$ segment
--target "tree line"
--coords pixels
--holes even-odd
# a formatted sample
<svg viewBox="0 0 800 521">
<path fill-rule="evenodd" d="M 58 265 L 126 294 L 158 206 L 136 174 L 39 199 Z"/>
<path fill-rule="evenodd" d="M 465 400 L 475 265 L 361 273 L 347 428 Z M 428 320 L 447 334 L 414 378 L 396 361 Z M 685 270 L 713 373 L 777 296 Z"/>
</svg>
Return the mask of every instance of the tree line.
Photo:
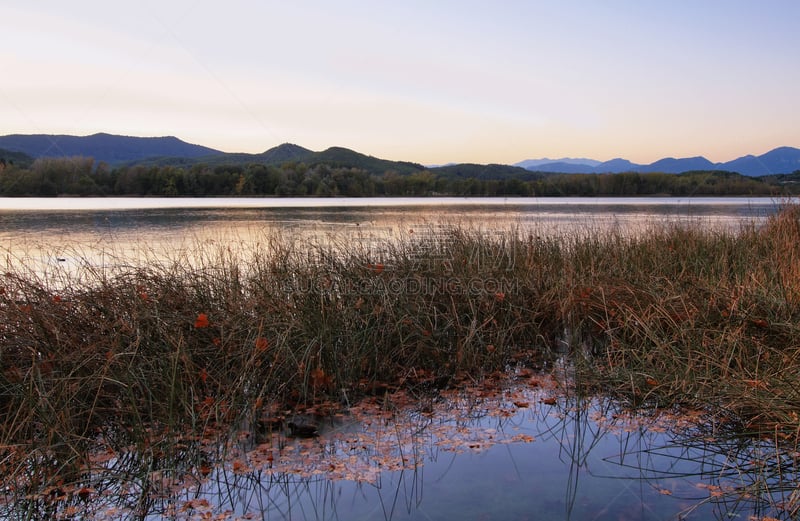
<svg viewBox="0 0 800 521">
<path fill-rule="evenodd" d="M 410 173 L 385 172 L 378 175 L 361 168 L 320 164 L 310 165 L 300 162 L 289 162 L 279 165 L 249 164 L 212 166 L 200 164 L 180 166 L 137 165 L 112 168 L 106 163 L 83 157 L 37 159 L 27 167 L 4 162 L 0 166 L 0 196 L 177 196 L 192 197 L 215 196 L 315 196 L 319 197 L 414 196 L 625 196 L 643 195 L 705 196 L 726 195 L 774 196 L 800 194 L 800 171 L 790 175 L 756 178 L 722 171 L 702 171 L 679 174 L 649 173 L 590 174 L 541 174 L 532 179 L 513 177 L 484 178 L 461 177 L 431 169 Z"/>
</svg>

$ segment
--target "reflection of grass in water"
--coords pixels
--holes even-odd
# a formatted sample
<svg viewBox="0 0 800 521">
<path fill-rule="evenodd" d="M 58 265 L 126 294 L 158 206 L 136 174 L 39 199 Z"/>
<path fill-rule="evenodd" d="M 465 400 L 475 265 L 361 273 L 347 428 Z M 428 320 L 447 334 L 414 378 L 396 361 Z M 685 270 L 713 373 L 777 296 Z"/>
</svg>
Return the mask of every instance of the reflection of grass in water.
<svg viewBox="0 0 800 521">
<path fill-rule="evenodd" d="M 712 511 L 701 498 L 722 503 L 715 508 L 727 514 L 754 512 L 752 497 L 742 495 L 743 488 L 724 484 L 735 473 L 741 482 L 760 477 L 751 465 L 753 452 L 770 447 L 753 440 L 718 438 L 723 450 L 715 450 L 707 415 L 698 411 L 634 414 L 612 400 L 585 399 L 575 395 L 570 382 L 524 370 L 512 381 L 490 380 L 484 384 L 439 393 L 422 402 L 400 390 L 351 408 L 351 414 L 323 425 L 321 438 L 287 439 L 287 431 L 267 433 L 265 437 L 247 430 L 232 438 L 223 464 L 202 470 L 201 465 L 221 449 L 186 439 L 166 441 L 144 455 L 133 452 L 99 454 L 94 462 L 107 470 L 94 472 L 91 507 L 79 500 L 80 492 L 64 487 L 64 500 L 53 506 L 74 513 L 103 512 L 117 518 L 174 514 L 179 520 L 206 513 L 247 512 L 279 518 L 297 517 L 325 519 L 329 507 L 348 517 L 373 508 L 368 518 L 394 519 L 417 509 L 435 518 L 437 513 L 459 516 L 479 512 L 514 515 L 526 506 L 542 513 L 544 503 L 553 516 L 594 514 L 612 516 L 631 507 L 654 513 L 652 519 L 662 519 L 666 509 L 678 511 L 676 503 L 661 497 L 657 490 L 671 490 L 675 499 L 689 499 L 693 509 L 704 515 Z M 536 495 L 520 495 L 519 487 L 488 473 L 462 474 L 451 484 L 423 470 L 432 461 L 448 462 L 452 455 L 482 454 L 500 446 L 543 444 L 548 451 L 562 450 L 562 468 L 548 470 L 536 464 L 536 473 L 520 475 L 513 458 L 506 475 L 517 473 L 513 481 L 535 485 Z M 617 437 L 626 451 L 599 468 L 601 473 L 611 468 L 610 479 L 586 490 L 586 473 L 597 474 L 598 457 L 592 455 L 608 437 Z M 613 466 L 634 471 L 626 480 L 643 480 L 650 494 L 620 496 L 620 476 Z M 335 484 L 339 480 L 360 481 L 359 504 L 340 503 L 345 486 Z M 423 502 L 424 476 L 439 483 L 440 496 Z M 561 481 L 562 472 L 570 475 L 566 490 L 551 487 Z M 530 464 L 528 456 L 520 462 L 525 473 Z M 715 453 L 724 454 L 724 459 L 714 459 Z M 729 446 L 741 449 L 735 455 Z"/>
<path fill-rule="evenodd" d="M 156 255 L 142 266 L 88 266 L 79 272 L 31 272 L 11 262 L 1 284 L 0 335 L 2 339 L 0 429 L 2 474 L 30 482 L 15 493 L 25 494 L 65 483 L 80 483 L 89 448 L 99 436 L 114 451 L 146 451 L 163 439 L 177 440 L 180 435 L 213 438 L 244 419 L 263 416 L 265 411 L 296 411 L 328 402 L 355 403 L 359 397 L 401 387 L 416 392 L 486 375 L 512 364 L 533 362 L 567 350 L 575 358 L 577 381 L 589 388 L 601 388 L 635 405 L 665 405 L 678 402 L 721 412 L 736 430 L 752 432 L 768 429 L 780 444 L 793 440 L 797 422 L 798 306 L 800 299 L 800 227 L 797 208 L 789 208 L 759 229 L 745 229 L 735 234 L 669 227 L 631 236 L 610 232 L 569 237 L 540 237 L 510 232 L 489 234 L 459 227 L 441 228 L 427 235 L 418 231 L 384 243 L 293 241 L 270 236 L 244 254 L 235 244 L 186 252 L 168 262 Z"/>
</svg>

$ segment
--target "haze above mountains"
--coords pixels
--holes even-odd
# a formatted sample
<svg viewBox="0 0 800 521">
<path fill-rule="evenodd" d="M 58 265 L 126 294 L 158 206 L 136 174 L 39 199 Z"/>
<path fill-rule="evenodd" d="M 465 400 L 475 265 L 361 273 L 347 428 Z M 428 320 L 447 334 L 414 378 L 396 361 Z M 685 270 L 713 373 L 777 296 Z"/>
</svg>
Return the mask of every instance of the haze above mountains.
<svg viewBox="0 0 800 521">
<path fill-rule="evenodd" d="M 174 164 L 184 165 L 198 163 L 214 164 L 252 162 L 274 164 L 290 161 L 325 161 L 346 164 L 348 160 L 357 156 L 360 163 L 367 161 L 377 169 L 384 168 L 405 171 L 421 170 L 425 168 L 417 163 L 382 160 L 340 147 L 333 147 L 321 152 L 315 152 L 297 145 L 283 144 L 259 154 L 227 153 L 207 147 L 187 143 L 175 137 L 131 137 L 100 133 L 88 136 L 52 135 L 25 135 L 19 134 L 0 136 L 0 158 L 3 150 L 15 153 L 23 153 L 32 158 L 84 156 L 116 166 L 139 163 Z M 701 156 L 688 158 L 664 158 L 647 165 L 637 164 L 621 158 L 603 162 L 588 158 L 530 159 L 511 165 L 531 171 L 559 173 L 590 173 L 651 172 L 676 173 L 699 170 L 724 170 L 751 176 L 791 173 L 800 170 L 800 148 L 780 147 L 760 155 L 746 155 L 724 163 L 714 163 Z"/>
</svg>

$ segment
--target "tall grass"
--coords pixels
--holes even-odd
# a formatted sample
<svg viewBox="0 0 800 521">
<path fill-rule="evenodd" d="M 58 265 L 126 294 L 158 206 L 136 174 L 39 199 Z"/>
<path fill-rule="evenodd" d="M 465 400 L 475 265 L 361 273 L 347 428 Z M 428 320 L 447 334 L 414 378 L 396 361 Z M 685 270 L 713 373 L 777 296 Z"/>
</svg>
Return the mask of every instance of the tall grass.
<svg viewBox="0 0 800 521">
<path fill-rule="evenodd" d="M 160 257 L 129 267 L 83 269 L 72 273 L 36 273 L 12 263 L 0 279 L 0 470 L 9 475 L 77 472 L 87 460 L 87 450 L 100 439 L 116 448 L 132 445 L 150 451 L 160 437 L 205 437 L 236 423 L 321 404 L 344 403 L 394 387 L 441 387 L 462 378 L 474 379 L 517 363 L 535 363 L 571 350 L 580 382 L 639 404 L 709 406 L 746 429 L 770 428 L 789 432 L 798 426 L 800 351 L 800 207 L 789 206 L 761 227 L 750 226 L 735 232 L 710 231 L 696 225 L 657 227 L 633 236 L 609 230 L 581 235 L 540 237 L 519 231 L 489 234 L 456 225 L 376 243 L 300 240 L 269 236 L 256 245 L 204 247 L 167 261 Z"/>
</svg>

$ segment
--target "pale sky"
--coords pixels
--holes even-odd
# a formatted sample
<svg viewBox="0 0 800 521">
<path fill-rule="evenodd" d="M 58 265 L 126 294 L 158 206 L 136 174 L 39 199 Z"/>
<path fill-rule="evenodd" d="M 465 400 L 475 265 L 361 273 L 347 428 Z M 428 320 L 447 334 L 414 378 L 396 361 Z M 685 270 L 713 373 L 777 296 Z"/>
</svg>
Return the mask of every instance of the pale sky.
<svg viewBox="0 0 800 521">
<path fill-rule="evenodd" d="M 661 158 L 703 155 L 713 161 L 727 161 L 748 153 L 760 154 L 782 145 L 800 146 L 800 0 L 570 0 L 550 1 L 394 0 L 268 1 L 148 0 L 121 2 L 102 0 L 0 0 L 0 135 L 16 133 L 166 135 L 229 152 L 259 152 L 288 141 L 317 151 L 338 145 L 383 158 L 431 164 L 450 162 L 512 163 L 531 158 L 589 157 L 600 161 L 620 157 L 647 164 Z"/>
</svg>

